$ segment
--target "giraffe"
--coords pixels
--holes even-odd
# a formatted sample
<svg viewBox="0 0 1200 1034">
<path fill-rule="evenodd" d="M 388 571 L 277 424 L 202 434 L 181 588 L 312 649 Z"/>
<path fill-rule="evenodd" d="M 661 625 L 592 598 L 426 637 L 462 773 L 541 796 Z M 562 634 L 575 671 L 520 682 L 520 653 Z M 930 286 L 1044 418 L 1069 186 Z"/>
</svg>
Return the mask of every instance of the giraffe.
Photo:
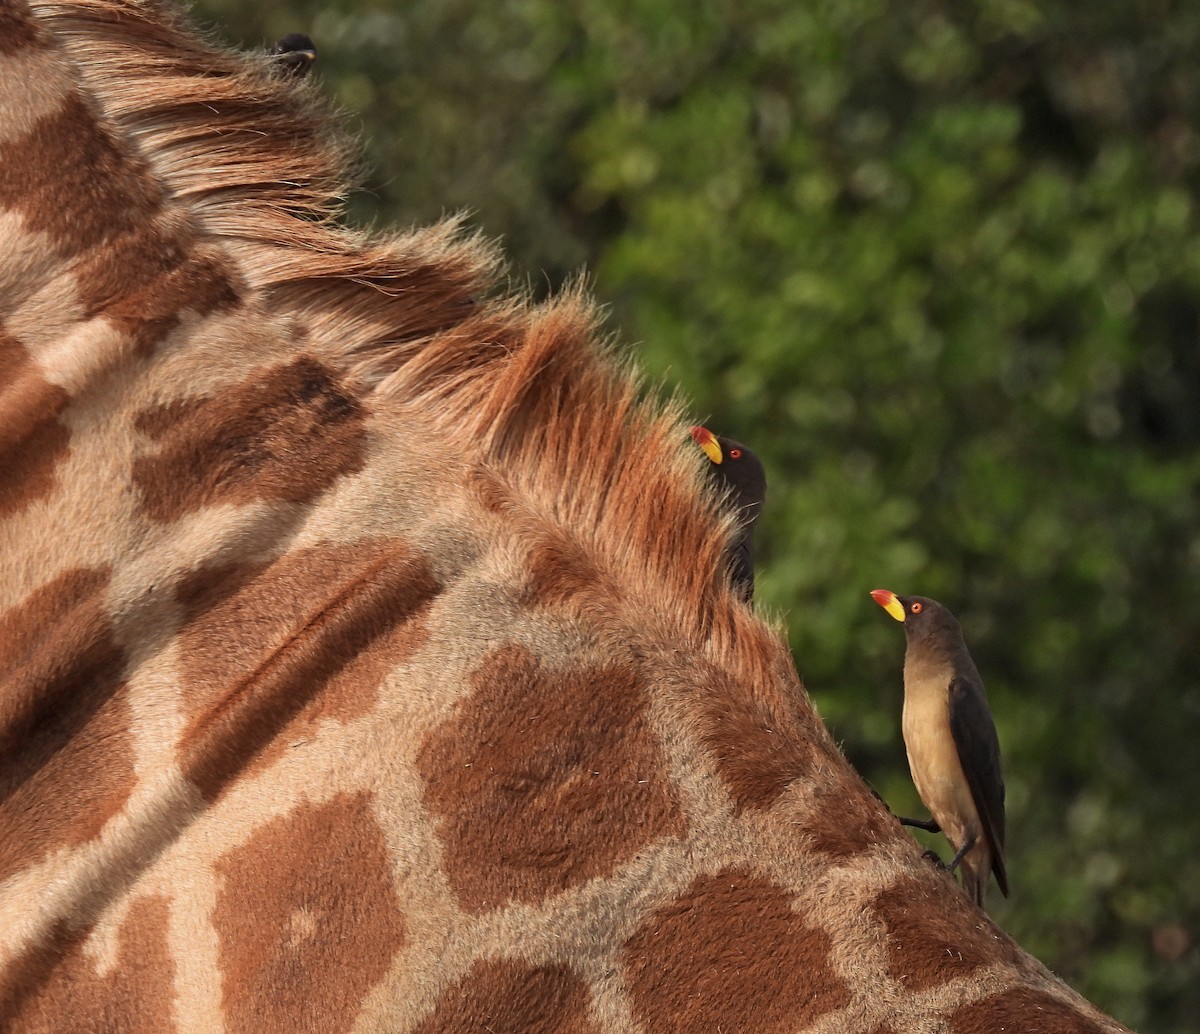
<svg viewBox="0 0 1200 1034">
<path fill-rule="evenodd" d="M 237 1032 L 892 1032 L 1091 1034 L 1119 1029 L 1011 941 L 927 862 L 838 751 L 804 692 L 780 631 L 757 618 L 725 581 L 721 557 L 737 526 L 708 491 L 679 408 L 641 399 L 627 367 L 597 341 L 594 312 L 578 288 L 542 305 L 497 288 L 497 253 L 454 221 L 390 236 L 360 234 L 338 224 L 348 148 L 308 82 L 283 81 L 259 58 L 211 47 L 175 11 L 152 0 L 5 0 L 0 8 L 0 838 L 0 1028 L 6 1031 Z"/>
</svg>

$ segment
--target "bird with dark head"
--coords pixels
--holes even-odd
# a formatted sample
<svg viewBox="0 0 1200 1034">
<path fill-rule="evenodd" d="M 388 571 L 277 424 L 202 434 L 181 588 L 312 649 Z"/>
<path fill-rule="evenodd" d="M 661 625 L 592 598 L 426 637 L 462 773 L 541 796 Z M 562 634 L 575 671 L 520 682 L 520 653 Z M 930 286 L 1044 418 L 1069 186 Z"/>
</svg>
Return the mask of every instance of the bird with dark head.
<svg viewBox="0 0 1200 1034">
<path fill-rule="evenodd" d="M 692 426 L 689 433 L 711 462 L 710 472 L 718 487 L 727 492 L 738 513 L 739 530 L 728 551 L 731 582 L 747 602 L 752 600 L 754 592 L 753 535 L 754 527 L 762 512 L 766 494 L 766 475 L 762 462 L 754 452 L 742 443 L 713 433 L 702 426 Z"/>
<path fill-rule="evenodd" d="M 298 78 L 302 78 L 306 76 L 315 62 L 317 53 L 314 43 L 307 35 L 300 33 L 289 33 L 278 40 L 273 46 L 271 52 L 277 59 L 278 66 L 285 72 Z"/>
<path fill-rule="evenodd" d="M 902 818 L 901 822 L 946 835 L 956 853 L 947 868 L 952 872 L 961 865 L 964 891 L 982 908 L 990 873 L 994 873 L 1002 894 L 1009 895 L 1004 856 L 1005 832 L 1004 790 L 998 740 L 982 680 L 967 648 L 960 625 L 951 612 L 937 601 L 921 596 L 899 596 L 888 590 L 872 590 L 873 600 L 904 625 L 907 643 L 904 665 L 904 697 L 902 729 L 912 777 L 921 798 L 934 818 L 932 822 Z"/>
</svg>

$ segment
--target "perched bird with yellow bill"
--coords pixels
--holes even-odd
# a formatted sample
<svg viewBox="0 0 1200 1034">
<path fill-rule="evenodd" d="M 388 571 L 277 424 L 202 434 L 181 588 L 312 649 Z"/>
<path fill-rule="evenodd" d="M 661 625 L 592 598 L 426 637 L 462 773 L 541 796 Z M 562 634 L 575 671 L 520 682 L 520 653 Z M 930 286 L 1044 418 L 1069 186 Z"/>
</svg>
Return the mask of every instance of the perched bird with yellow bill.
<svg viewBox="0 0 1200 1034">
<path fill-rule="evenodd" d="M 754 592 L 754 570 L 753 531 L 764 505 L 766 493 L 766 475 L 762 462 L 754 452 L 742 443 L 713 433 L 703 426 L 692 426 L 689 433 L 710 460 L 712 478 L 719 488 L 726 490 L 738 513 L 739 530 L 728 551 L 730 578 L 735 588 L 747 602 L 752 600 Z"/>
<path fill-rule="evenodd" d="M 1009 895 L 1004 856 L 1005 829 L 1004 792 L 998 739 L 981 678 L 967 648 L 960 625 L 950 611 L 935 600 L 920 596 L 899 596 L 888 590 L 872 590 L 871 597 L 905 628 L 904 697 L 902 728 L 912 778 L 920 796 L 934 818 L 932 822 L 900 818 L 901 823 L 945 834 L 956 853 L 946 867 L 951 873 L 961 866 L 963 889 L 982 908 L 990 874 L 994 873 L 1002 894 Z"/>
</svg>

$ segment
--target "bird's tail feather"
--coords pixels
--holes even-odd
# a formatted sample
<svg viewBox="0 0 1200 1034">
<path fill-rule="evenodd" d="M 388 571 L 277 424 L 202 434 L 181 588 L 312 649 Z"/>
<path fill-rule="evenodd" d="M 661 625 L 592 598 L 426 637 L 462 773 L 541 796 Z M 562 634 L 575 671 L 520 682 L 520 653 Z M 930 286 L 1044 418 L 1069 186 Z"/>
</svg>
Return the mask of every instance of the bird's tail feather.
<svg viewBox="0 0 1200 1034">
<path fill-rule="evenodd" d="M 981 861 L 965 856 L 960 865 L 963 890 L 979 907 L 985 908 L 985 897 L 990 875 L 990 858 L 985 858 Z"/>
</svg>

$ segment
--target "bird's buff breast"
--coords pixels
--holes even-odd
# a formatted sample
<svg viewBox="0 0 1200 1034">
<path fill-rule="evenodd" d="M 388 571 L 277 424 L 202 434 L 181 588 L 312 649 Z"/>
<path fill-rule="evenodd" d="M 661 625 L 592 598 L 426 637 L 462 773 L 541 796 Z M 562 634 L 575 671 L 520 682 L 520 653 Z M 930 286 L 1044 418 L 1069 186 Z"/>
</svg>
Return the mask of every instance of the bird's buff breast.
<svg viewBox="0 0 1200 1034">
<path fill-rule="evenodd" d="M 962 844 L 967 837 L 979 835 L 980 823 L 949 727 L 947 681 L 939 680 L 943 687 L 939 690 L 928 684 L 906 688 L 902 720 L 902 728 L 911 774 L 919 795 L 932 815 L 953 843 Z"/>
</svg>

